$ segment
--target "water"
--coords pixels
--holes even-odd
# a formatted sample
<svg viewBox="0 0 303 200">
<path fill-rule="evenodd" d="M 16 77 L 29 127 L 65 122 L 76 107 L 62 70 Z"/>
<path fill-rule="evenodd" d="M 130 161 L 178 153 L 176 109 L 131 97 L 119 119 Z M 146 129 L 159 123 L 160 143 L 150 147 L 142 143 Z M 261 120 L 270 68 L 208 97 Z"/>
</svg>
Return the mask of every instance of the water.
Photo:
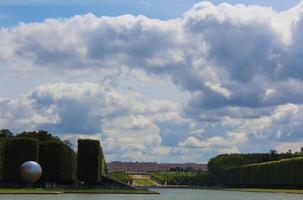
<svg viewBox="0 0 303 200">
<path fill-rule="evenodd" d="M 161 193 L 161 195 L 135 195 L 103 194 L 99 195 L 93 194 L 71 194 L 49 195 L 0 195 L 0 200 L 63 200 L 303 200 L 303 195 L 289 194 L 267 193 L 236 192 L 224 191 L 202 190 L 180 189 L 166 189 L 164 190 L 155 190 Z"/>
</svg>

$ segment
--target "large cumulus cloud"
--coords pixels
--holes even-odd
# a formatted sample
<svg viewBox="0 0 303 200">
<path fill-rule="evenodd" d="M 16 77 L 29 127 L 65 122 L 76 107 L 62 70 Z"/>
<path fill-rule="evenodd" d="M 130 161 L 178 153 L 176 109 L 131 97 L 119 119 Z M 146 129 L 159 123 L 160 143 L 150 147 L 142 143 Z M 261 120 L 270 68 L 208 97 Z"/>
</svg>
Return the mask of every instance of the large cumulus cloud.
<svg viewBox="0 0 303 200">
<path fill-rule="evenodd" d="M 168 100 L 160 100 L 147 98 L 137 92 L 130 90 L 121 90 L 108 83 L 97 84 L 91 83 L 68 84 L 66 83 L 58 83 L 54 84 L 48 84 L 37 87 L 21 98 L 17 99 L 0 99 L 0 126 L 11 128 L 16 132 L 26 130 L 31 130 L 44 129 L 68 138 L 74 139 L 88 136 L 100 137 L 105 147 L 106 151 L 117 156 L 124 152 L 130 156 L 122 155 L 124 159 L 142 159 L 152 150 L 161 146 L 160 127 L 156 124 L 161 121 L 169 120 L 171 115 L 178 115 L 179 109 L 178 105 Z M 142 154 L 142 157 L 136 157 L 137 154 Z"/>
<path fill-rule="evenodd" d="M 269 8 L 254 6 L 220 4 L 216 6 L 210 3 L 204 2 L 194 6 L 180 18 L 166 21 L 151 19 L 143 16 L 97 17 L 92 14 L 81 16 L 76 16 L 70 19 L 49 19 L 42 23 L 28 24 L 23 24 L 13 28 L 2 28 L 0 32 L 1 38 L 1 58 L 2 68 L 9 70 L 41 70 L 45 68 L 56 73 L 67 70 L 71 71 L 93 69 L 123 67 L 143 69 L 149 73 L 153 73 L 162 76 L 167 76 L 184 89 L 198 93 L 193 96 L 193 105 L 197 100 L 200 106 L 206 109 L 229 106 L 239 106 L 256 107 L 300 101 L 301 97 L 297 95 L 297 88 L 291 87 L 291 81 L 296 81 L 301 85 L 301 71 L 302 57 L 300 52 L 302 23 L 301 16 L 302 4 L 291 10 L 279 13 Z M 293 93 L 290 98 L 286 95 L 273 95 L 280 87 L 289 87 Z M 266 97 L 271 94 L 271 98 Z"/>
<path fill-rule="evenodd" d="M 284 142 L 291 142 L 300 138 L 302 129 L 299 122 L 302 117 L 303 62 L 302 55 L 303 7 L 302 3 L 287 11 L 278 12 L 270 8 L 255 6 L 220 4 L 216 6 L 208 2 L 203 2 L 196 5 L 179 18 L 164 21 L 140 16 L 98 17 L 92 14 L 64 19 L 49 19 L 41 23 L 23 24 L 10 28 L 1 28 L 0 33 L 0 71 L 4 74 L 25 74 L 52 75 L 61 74 L 77 76 L 78 73 L 97 74 L 116 69 L 141 70 L 148 75 L 155 76 L 174 83 L 190 97 L 186 105 L 175 105 L 170 102 L 151 100 L 132 91 L 120 91 L 118 96 L 114 91 L 99 88 L 88 83 L 80 85 L 44 85 L 33 90 L 30 94 L 17 100 L 1 100 L 1 124 L 18 123 L 22 127 L 29 123 L 34 127 L 45 128 L 61 133 L 72 133 L 95 134 L 110 131 L 113 136 L 120 131 L 129 132 L 128 137 L 120 137 L 121 142 L 131 144 L 138 157 L 143 157 L 146 152 L 151 152 L 152 146 L 157 147 L 153 152 L 160 152 L 171 155 L 194 152 L 199 154 L 206 149 L 219 149 L 215 152 L 225 152 L 246 150 L 243 144 L 262 144 L 262 151 L 271 146 L 280 145 Z M 147 130 L 149 136 L 141 146 L 135 142 L 142 130 Z M 108 148 L 118 149 L 123 147 L 116 147 L 117 139 L 108 138 Z"/>
</svg>

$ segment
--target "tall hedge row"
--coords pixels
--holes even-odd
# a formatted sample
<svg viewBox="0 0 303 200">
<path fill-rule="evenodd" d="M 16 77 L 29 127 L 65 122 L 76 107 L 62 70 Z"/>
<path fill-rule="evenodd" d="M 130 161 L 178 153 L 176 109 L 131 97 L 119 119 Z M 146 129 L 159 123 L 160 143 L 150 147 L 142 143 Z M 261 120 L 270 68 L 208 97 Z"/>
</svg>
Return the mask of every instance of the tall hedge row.
<svg viewBox="0 0 303 200">
<path fill-rule="evenodd" d="M 40 156 L 39 161 L 43 171 L 42 177 L 42 181 L 48 182 L 65 183 L 70 183 L 75 181 L 76 177 L 76 155 L 74 151 L 70 147 L 65 144 L 61 142 L 55 141 L 50 141 L 48 142 L 44 142 L 40 144 Z"/>
<path fill-rule="evenodd" d="M 2 180 L 3 176 L 4 161 L 5 145 L 5 139 L 1 138 L 0 139 L 0 181 Z"/>
<path fill-rule="evenodd" d="M 99 141 L 95 140 L 78 140 L 78 157 L 71 147 L 60 141 L 48 141 L 42 142 L 33 138 L 25 137 L 17 137 L 15 138 L 0 138 L 0 182 L 10 182 L 15 183 L 22 182 L 20 175 L 20 166 L 26 161 L 36 161 L 42 166 L 42 176 L 39 182 L 50 182 L 62 184 L 71 183 L 75 182 L 77 179 L 90 185 L 102 182 L 101 181 L 102 175 L 106 173 L 106 165 L 104 155 Z M 77 168 L 77 163 L 78 165 L 78 171 Z"/>
<path fill-rule="evenodd" d="M 101 146 L 101 150 L 100 148 L 101 151 L 100 160 L 101 175 L 105 175 L 107 173 L 106 170 L 106 164 L 105 157 Z"/>
<path fill-rule="evenodd" d="M 3 176 L 3 180 L 7 182 L 20 182 L 21 180 L 20 171 L 20 167 L 24 161 L 38 161 L 39 155 L 39 141 L 35 139 L 27 138 L 14 138 L 12 139 L 7 139 L 6 141 L 4 155 Z"/>
<path fill-rule="evenodd" d="M 227 186 L 234 187 L 282 187 L 303 188 L 303 158 L 284 159 L 279 161 L 275 161 L 256 164 L 244 165 L 240 167 L 231 168 L 224 171 L 223 176 L 223 184 Z"/>
<path fill-rule="evenodd" d="M 95 184 L 101 182 L 102 172 L 105 169 L 102 169 L 102 150 L 100 146 L 100 142 L 98 140 L 80 139 L 78 141 L 78 148 L 77 169 L 77 174 L 78 180 L 83 182 L 89 185 Z"/>
</svg>

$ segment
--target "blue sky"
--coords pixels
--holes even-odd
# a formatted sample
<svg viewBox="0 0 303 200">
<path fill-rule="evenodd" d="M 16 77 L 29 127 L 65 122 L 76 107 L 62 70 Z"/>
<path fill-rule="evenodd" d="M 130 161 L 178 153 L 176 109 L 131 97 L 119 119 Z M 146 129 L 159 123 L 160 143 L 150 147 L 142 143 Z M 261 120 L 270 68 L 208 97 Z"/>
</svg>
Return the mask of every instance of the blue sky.
<svg viewBox="0 0 303 200">
<path fill-rule="evenodd" d="M 91 12 L 98 16 L 117 16 L 126 14 L 139 15 L 144 15 L 153 18 L 168 19 L 180 17 L 184 12 L 192 7 L 196 3 L 201 2 L 198 0 L 125 0 L 112 0 L 90 1 L 76 1 L 78 0 L 60 1 L 35 0 L 31 1 L 14 1 L 2 0 L 0 3 L 0 26 L 12 26 L 22 22 L 26 23 L 33 22 L 40 22 L 47 18 L 56 18 L 61 17 L 65 18 L 77 15 L 82 15 Z M 212 0 L 213 4 L 217 4 L 226 2 L 232 4 L 243 3 L 249 5 L 255 5 L 270 6 L 277 10 L 286 10 L 296 5 L 301 0 L 247 0 L 243 1 L 239 0 L 232 0 L 228 1 L 220 0 Z"/>
<path fill-rule="evenodd" d="M 0 1 L 0 129 L 7 128 L 15 132 L 44 129 L 75 143 L 78 138 L 91 138 L 100 139 L 108 160 L 131 160 L 169 162 L 206 162 L 212 156 L 223 153 L 256 152 L 268 152 L 271 148 L 282 152 L 299 150 L 303 143 L 303 94 L 303 53 L 303 2 L 296 0 L 252 1 L 220 1 L 202 2 L 194 0 L 148 0 L 60 1 Z"/>
</svg>

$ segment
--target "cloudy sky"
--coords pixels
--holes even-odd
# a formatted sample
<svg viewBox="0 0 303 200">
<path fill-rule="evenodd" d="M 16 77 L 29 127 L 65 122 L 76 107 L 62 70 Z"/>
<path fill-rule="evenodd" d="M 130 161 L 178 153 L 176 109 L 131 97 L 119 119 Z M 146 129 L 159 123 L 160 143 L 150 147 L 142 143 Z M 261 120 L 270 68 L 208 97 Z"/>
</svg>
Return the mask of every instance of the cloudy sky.
<svg viewBox="0 0 303 200">
<path fill-rule="evenodd" d="M 298 0 L 249 0 L 216 1 L 202 2 L 195 0 L 121 0 L 85 1 L 77 0 L 55 1 L 40 0 L 16 1 L 0 0 L 0 129 L 7 128 L 15 132 L 26 130 L 47 130 L 63 138 L 73 141 L 80 137 L 100 139 L 108 161 L 119 160 L 128 160 L 170 162 L 207 162 L 210 157 L 220 153 L 253 152 L 268 152 L 271 148 L 285 153 L 289 148 L 296 152 L 303 144 L 303 3 Z"/>
</svg>

